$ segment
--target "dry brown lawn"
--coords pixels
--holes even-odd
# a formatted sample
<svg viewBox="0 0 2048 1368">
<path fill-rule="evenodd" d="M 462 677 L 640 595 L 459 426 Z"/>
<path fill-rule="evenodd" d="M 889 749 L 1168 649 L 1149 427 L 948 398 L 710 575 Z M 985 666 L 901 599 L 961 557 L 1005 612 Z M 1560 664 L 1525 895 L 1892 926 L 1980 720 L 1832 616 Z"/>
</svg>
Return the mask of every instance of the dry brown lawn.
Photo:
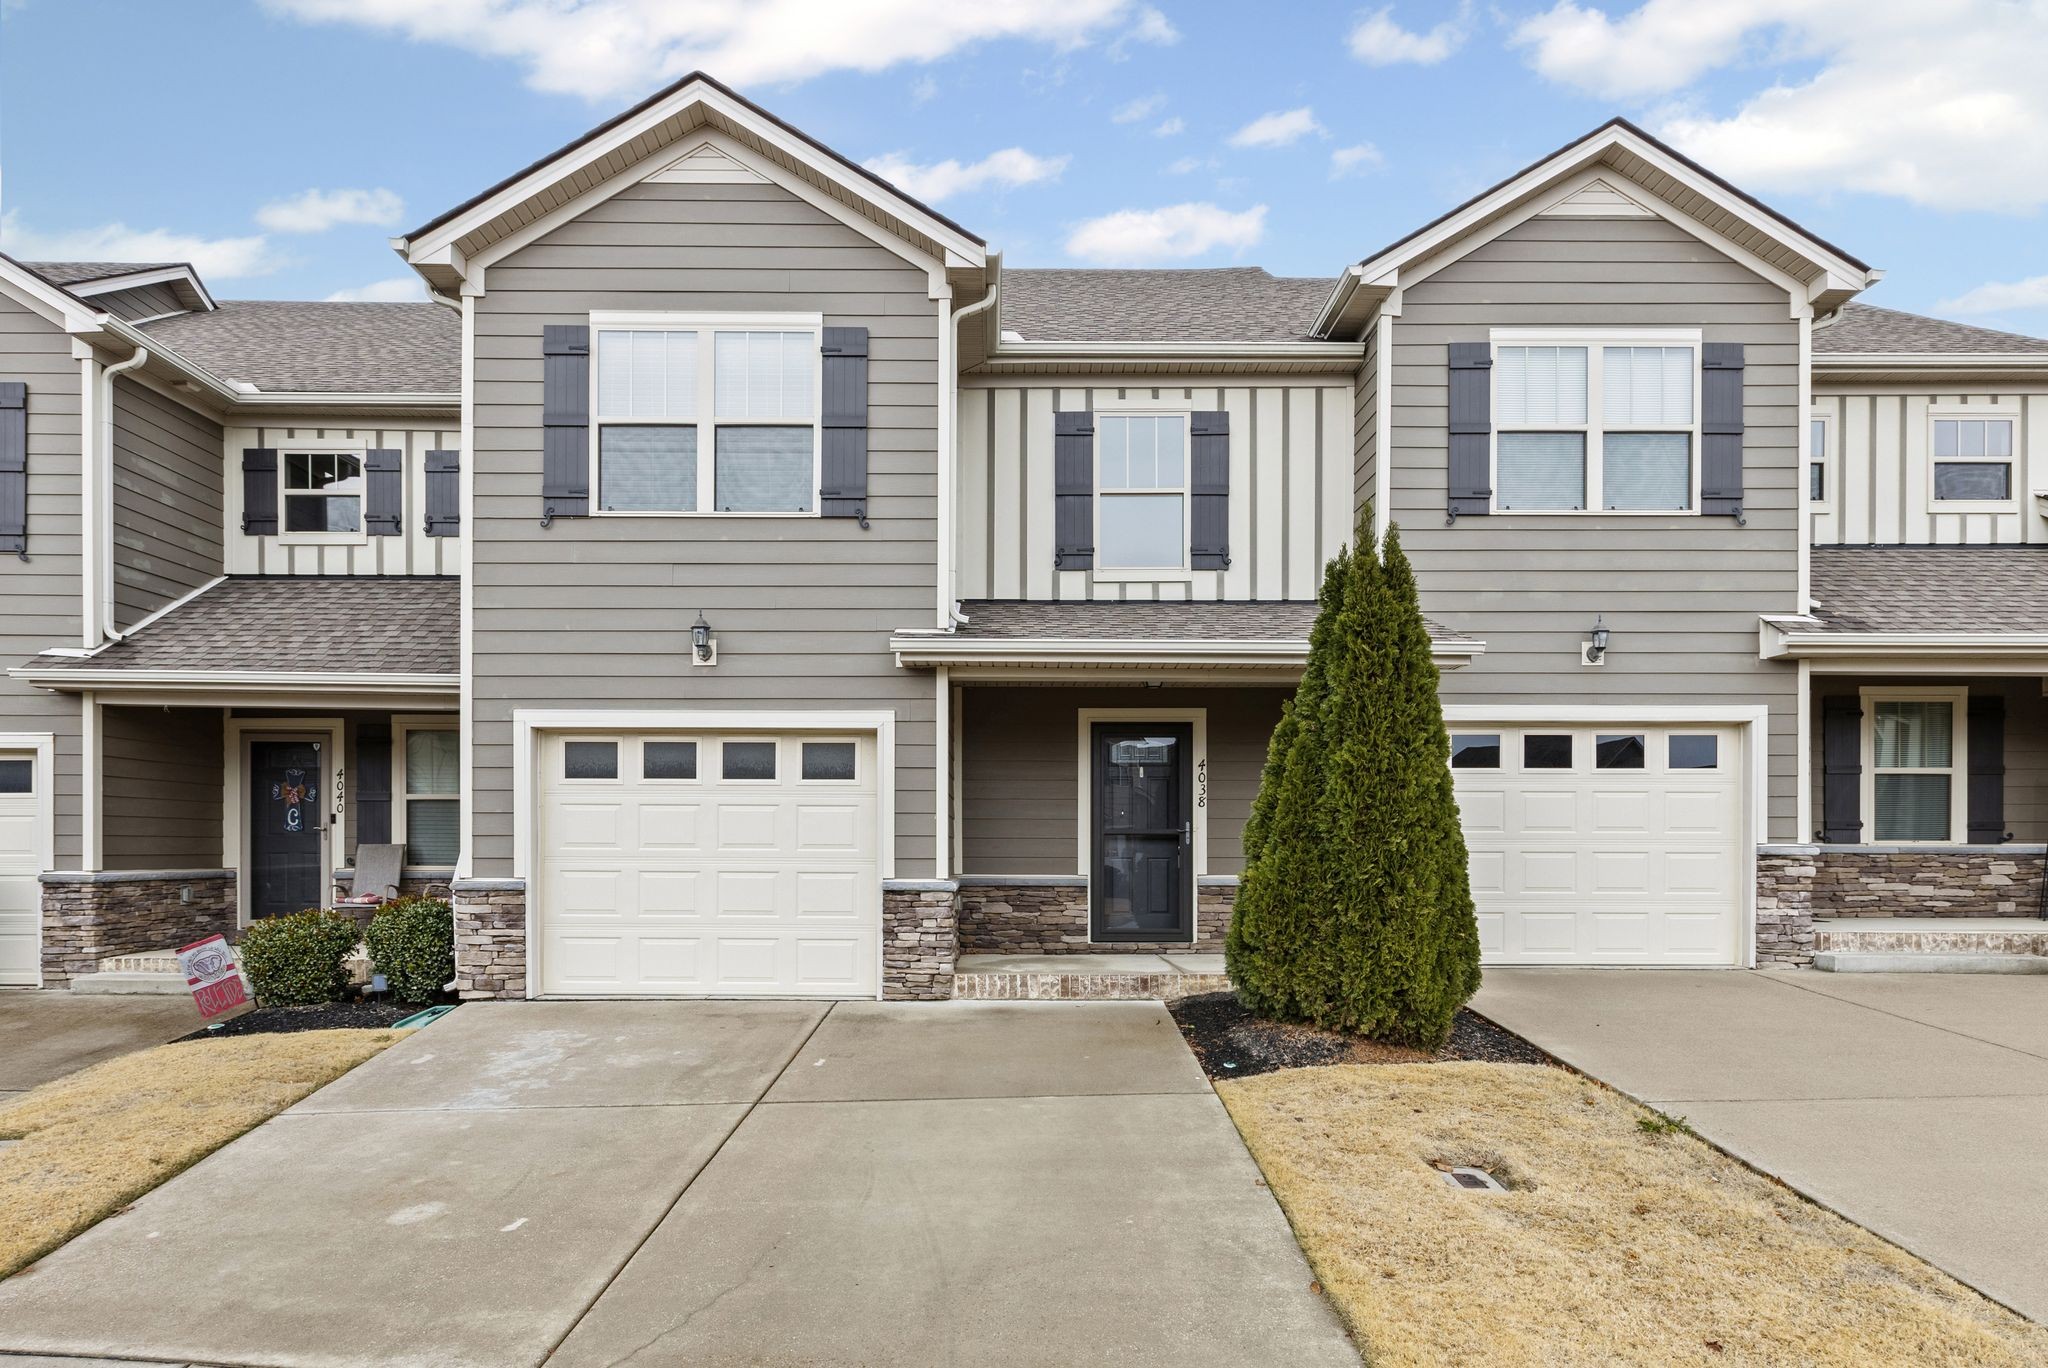
<svg viewBox="0 0 2048 1368">
<path fill-rule="evenodd" d="M 1566 1070 L 1530 1065 L 1449 1063 L 1307 1068 L 1218 1083 L 1218 1090 L 1291 1221 L 1317 1275 L 1372 1364 L 1606 1364 L 2048 1364 L 2048 1331 L 2005 1310 L 1904 1252 L 1751 1171 L 1689 1134 L 1647 1134 L 1637 1123 L 1652 1113 Z M 1432 1162 L 1485 1167 L 1513 1189 L 1505 1194 L 1452 1189 Z"/>
<path fill-rule="evenodd" d="M 49 1083 L 0 1108 L 0 1138 L 20 1142 L 0 1147 L 0 1278 L 12 1274 L 245 1132 L 409 1034 L 385 1030 L 330 1030 L 169 1044 L 109 1061 Z"/>
</svg>

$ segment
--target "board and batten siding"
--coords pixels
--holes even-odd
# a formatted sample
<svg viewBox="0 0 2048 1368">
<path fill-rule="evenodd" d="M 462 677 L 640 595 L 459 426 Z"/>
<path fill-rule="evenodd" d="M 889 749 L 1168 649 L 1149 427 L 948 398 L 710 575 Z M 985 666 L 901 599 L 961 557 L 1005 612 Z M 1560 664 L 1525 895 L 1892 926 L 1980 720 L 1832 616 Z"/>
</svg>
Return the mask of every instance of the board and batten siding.
<svg viewBox="0 0 2048 1368">
<path fill-rule="evenodd" d="M 898 669 L 886 641 L 893 628 L 935 625 L 937 356 L 942 304 L 929 298 L 925 272 L 776 184 L 647 182 L 620 192 L 489 267 L 487 292 L 475 301 L 473 740 L 473 873 L 482 878 L 512 874 L 512 711 L 525 708 L 893 710 L 896 720 L 896 875 L 927 876 L 933 871 L 936 684 L 930 674 Z M 542 327 L 586 323 L 591 310 L 821 312 L 827 325 L 870 330 L 869 530 L 850 518 L 597 516 L 541 524 Z M 691 666 L 689 628 L 701 611 L 719 640 L 717 666 Z"/>
<path fill-rule="evenodd" d="M 2048 392 L 2001 389 L 1933 392 L 1871 387 L 1830 390 L 1817 381 L 1813 412 L 1828 423 L 1828 497 L 1809 505 L 1815 545 L 1922 544 L 2007 544 L 2048 542 L 2048 522 L 2035 507 L 2034 490 L 2048 490 Z M 1965 408 L 2014 420 L 2013 503 L 2008 511 L 1945 512 L 1931 499 L 1932 411 L 1948 416 L 1970 416 L 1947 411 Z"/>
<path fill-rule="evenodd" d="M 249 575 L 452 575 L 461 573 L 460 535 L 431 537 L 425 533 L 427 451 L 459 449 L 460 431 L 453 414 L 445 426 L 385 427 L 322 424 L 311 418 L 279 424 L 227 427 L 224 436 L 225 495 L 222 501 L 227 573 Z M 299 442 L 306 449 L 318 449 L 323 441 L 348 444 L 345 449 L 397 449 L 403 452 L 404 500 L 400 536 L 370 536 L 353 545 L 295 540 L 291 535 L 251 536 L 242 531 L 243 498 L 242 453 L 248 448 L 274 448 L 280 452 L 279 488 L 283 488 L 283 454 Z"/>
<path fill-rule="evenodd" d="M 0 553 L 0 654 L 8 667 L 22 664 L 47 647 L 78 648 L 82 630 L 80 442 L 80 364 L 71 355 L 70 339 L 56 323 L 0 293 L 0 380 L 27 383 L 27 560 Z M 55 853 L 57 868 L 77 869 L 81 861 L 81 707 L 78 698 L 36 689 L 17 679 L 0 674 L 0 732 L 53 733 L 55 760 Z"/>
<path fill-rule="evenodd" d="M 1047 378 L 964 380 L 959 399 L 958 592 L 961 598 L 1056 600 L 1315 599 L 1324 564 L 1351 535 L 1355 404 L 1350 380 L 1274 377 L 1265 383 L 1177 383 L 1163 387 L 1151 379 L 1112 377 L 1080 386 Z M 1137 573 L 1054 568 L 1053 413 L 1090 410 L 1109 398 L 1162 401 L 1163 411 L 1222 410 L 1230 415 L 1230 567 L 1154 578 Z"/>
<path fill-rule="evenodd" d="M 144 386 L 117 376 L 114 382 L 113 530 L 116 627 L 126 627 L 223 573 L 222 530 L 217 515 L 223 496 L 222 429 L 218 422 Z"/>
<path fill-rule="evenodd" d="M 1393 323 L 1392 514 L 1416 569 L 1424 611 L 1448 626 L 1486 641 L 1486 652 L 1469 667 L 1444 675 L 1441 696 L 1453 704 L 1769 707 L 1769 839 L 1791 839 L 1796 818 L 1796 672 L 1789 664 L 1758 659 L 1758 615 L 1797 609 L 1804 406 L 1799 385 L 1799 330 L 1784 289 L 1662 219 L 1533 218 L 1404 290 L 1404 311 Z M 1744 527 L 1728 517 L 1582 514 L 1480 516 L 1446 525 L 1448 343 L 1487 341 L 1492 327 L 1698 327 L 1705 341 L 1744 345 Z M 1605 664 L 1581 666 L 1578 650 L 1598 616 L 1613 633 Z"/>
</svg>

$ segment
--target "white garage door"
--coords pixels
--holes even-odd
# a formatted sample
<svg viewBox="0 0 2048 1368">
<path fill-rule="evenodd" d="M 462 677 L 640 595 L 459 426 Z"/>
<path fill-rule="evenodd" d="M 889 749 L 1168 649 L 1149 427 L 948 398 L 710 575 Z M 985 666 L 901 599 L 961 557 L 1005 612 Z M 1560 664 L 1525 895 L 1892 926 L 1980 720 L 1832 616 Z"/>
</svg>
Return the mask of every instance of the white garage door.
<svg viewBox="0 0 2048 1368">
<path fill-rule="evenodd" d="M 47 782 L 32 752 L 0 752 L 0 985 L 36 985 L 40 983 L 41 917 L 39 874 L 43 871 L 43 853 L 46 843 L 38 785 Z"/>
<path fill-rule="evenodd" d="M 1459 723 L 1451 726 L 1454 776 L 1470 858 L 1483 961 L 1496 964 L 1737 965 L 1744 871 L 1740 747 L 1737 730 L 1694 727 L 1504 727 Z"/>
<path fill-rule="evenodd" d="M 539 809 L 538 990 L 559 995 L 872 997 L 877 992 L 880 933 L 879 786 L 873 736 L 665 733 L 610 735 L 555 734 L 544 737 L 537 760 Z"/>
</svg>

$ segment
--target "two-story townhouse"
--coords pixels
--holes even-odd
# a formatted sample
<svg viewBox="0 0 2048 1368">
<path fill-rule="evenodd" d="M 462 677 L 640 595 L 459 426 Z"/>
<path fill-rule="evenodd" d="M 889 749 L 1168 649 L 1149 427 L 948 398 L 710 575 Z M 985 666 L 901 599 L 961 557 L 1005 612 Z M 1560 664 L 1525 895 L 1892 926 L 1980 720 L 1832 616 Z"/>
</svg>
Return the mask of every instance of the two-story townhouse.
<svg viewBox="0 0 2048 1368">
<path fill-rule="evenodd" d="M 216 301 L 189 265 L 0 261 L 0 546 L 6 549 L 4 633 L 11 668 L 0 682 L 0 984 L 62 986 L 116 958 L 162 951 L 258 917 L 329 902 L 362 842 L 403 845 L 413 886 L 447 883 L 456 857 L 459 326 L 453 310 L 436 305 Z"/>
<path fill-rule="evenodd" d="M 348 321 L 305 305 L 187 305 L 162 318 L 92 325 L 63 285 L 49 345 L 92 351 L 68 396 L 157 337 L 150 361 L 117 378 L 200 416 L 194 463 L 219 512 L 180 591 L 56 627 L 16 617 L 10 753 L 41 761 L 20 830 L 41 843 L 44 979 L 75 971 L 74 924 L 129 947 L 208 864 L 229 923 L 316 898 L 359 840 L 433 833 L 428 878 L 451 856 L 464 995 L 924 996 L 1064 990 L 1066 963 L 1107 991 L 1154 991 L 1154 972 L 1214 972 L 1268 735 L 1304 660 L 1322 565 L 1368 508 L 1376 533 L 1398 525 L 1429 615 L 1489 963 L 1728 965 L 1809 960 L 1834 911 L 2029 913 L 2039 827 L 2038 583 L 2025 547 L 2048 539 L 2029 500 L 2048 345 L 1852 304 L 1878 273 L 1624 122 L 1609 123 L 1329 280 L 1259 272 L 1011 270 L 977 236 L 705 76 L 689 77 L 396 241 L 439 302 Z M 73 558 L 51 614 L 93 604 L 90 563 L 142 553 L 64 523 L 64 470 L 90 468 L 61 388 L 31 410 L 30 534 Z M 326 845 L 284 846 L 266 823 L 306 782 Z M 390 525 L 378 481 L 404 491 L 397 532 L 382 539 L 312 500 L 359 497 L 363 524 Z M 149 805 L 178 807 L 187 835 L 166 835 Z"/>
</svg>

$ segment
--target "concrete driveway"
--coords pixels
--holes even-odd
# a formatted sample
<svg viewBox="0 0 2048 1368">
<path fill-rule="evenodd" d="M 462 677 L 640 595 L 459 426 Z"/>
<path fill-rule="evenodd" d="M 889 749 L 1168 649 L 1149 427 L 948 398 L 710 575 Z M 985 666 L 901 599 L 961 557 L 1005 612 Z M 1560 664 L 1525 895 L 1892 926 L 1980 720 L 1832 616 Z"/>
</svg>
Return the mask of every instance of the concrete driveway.
<svg viewBox="0 0 2048 1368">
<path fill-rule="evenodd" d="M 1517 969 L 1488 971 L 1474 1008 L 1583 1071 L 1666 1112 L 1682 1116 L 1715 1143 L 2037 1321 L 2048 1321 L 2048 1168 L 2037 1162 L 2048 1127 L 2048 978 L 2021 976 Z"/>
<path fill-rule="evenodd" d="M 0 1104 L 37 1085 L 120 1055 L 161 1044 L 198 1029 L 203 1023 L 190 997 L 72 995 L 64 991 L 0 990 Z"/>
<path fill-rule="evenodd" d="M 526 1003 L 466 1006 L 211 1157 L 0 1287 L 0 1351 L 232 1365 L 507 1364 L 875 1365 L 1000 1364 L 1351 1365 L 1358 1361 L 1311 1278 L 1283 1217 L 1167 1013 L 1155 1003 L 1066 1004 Z"/>
</svg>

